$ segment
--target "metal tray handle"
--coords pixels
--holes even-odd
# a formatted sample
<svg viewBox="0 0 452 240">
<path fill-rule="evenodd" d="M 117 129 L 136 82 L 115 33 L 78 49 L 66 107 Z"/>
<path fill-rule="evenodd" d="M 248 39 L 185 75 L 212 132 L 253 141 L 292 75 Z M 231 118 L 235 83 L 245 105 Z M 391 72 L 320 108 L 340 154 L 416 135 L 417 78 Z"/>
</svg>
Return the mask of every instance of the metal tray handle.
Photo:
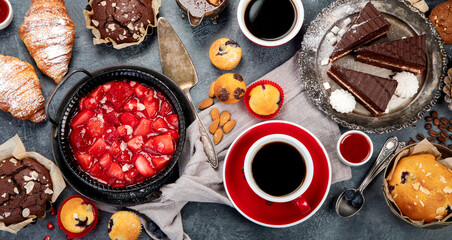
<svg viewBox="0 0 452 240">
<path fill-rule="evenodd" d="M 47 101 L 46 105 L 45 106 L 45 113 L 49 121 L 56 127 L 60 126 L 59 125 L 50 115 L 49 112 L 50 104 L 54 96 L 59 89 L 65 82 L 67 80 L 74 74 L 78 72 L 82 72 L 86 74 L 87 76 L 92 77 L 94 76 L 91 73 L 84 69 L 80 68 L 79 68 L 77 69 L 76 69 L 67 74 L 59 83 L 55 88 Z"/>
</svg>

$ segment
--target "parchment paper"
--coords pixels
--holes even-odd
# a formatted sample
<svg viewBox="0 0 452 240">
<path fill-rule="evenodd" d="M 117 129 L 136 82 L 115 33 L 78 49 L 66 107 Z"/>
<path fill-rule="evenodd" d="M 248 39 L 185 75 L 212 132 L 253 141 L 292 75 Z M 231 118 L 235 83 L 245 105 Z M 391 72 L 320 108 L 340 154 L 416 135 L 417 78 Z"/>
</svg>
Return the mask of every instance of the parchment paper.
<svg viewBox="0 0 452 240">
<path fill-rule="evenodd" d="M 154 13 L 154 25 L 150 24 L 144 27 L 140 27 L 140 31 L 143 35 L 137 42 L 123 43 L 119 44 L 113 39 L 109 37 L 104 38 L 106 39 L 101 38 L 100 31 L 96 27 L 91 25 L 91 17 L 94 13 L 94 10 L 89 11 L 85 9 L 83 12 L 85 19 L 86 27 L 91 30 L 95 37 L 93 40 L 94 45 L 105 43 L 105 44 L 112 43 L 114 48 L 119 50 L 120 49 L 139 44 L 144 40 L 147 35 L 149 28 L 152 33 L 152 27 L 156 27 L 157 21 L 157 17 L 161 4 L 161 0 L 152 0 L 152 9 Z M 93 0 L 89 0 L 89 5 L 92 6 Z"/>
<path fill-rule="evenodd" d="M 393 174 L 398 163 L 401 159 L 407 156 L 421 154 L 430 154 L 434 155 L 436 160 L 441 164 L 447 167 L 452 172 L 452 158 L 441 159 L 441 154 L 436 147 L 432 144 L 426 139 L 425 139 L 420 142 L 414 146 L 406 149 L 399 153 L 396 157 L 393 164 L 392 168 L 384 182 L 384 191 L 387 199 L 392 202 L 396 206 L 399 213 L 402 218 L 406 219 L 416 225 L 421 226 L 425 224 L 424 221 L 419 221 L 413 220 L 402 214 L 402 212 L 397 205 L 390 192 L 389 191 L 388 183 L 392 178 Z M 452 214 L 451 214 L 436 222 L 445 222 L 451 218 Z"/>
<path fill-rule="evenodd" d="M 4 161 L 12 157 L 20 160 L 28 157 L 34 159 L 48 169 L 52 180 L 53 186 L 53 192 L 51 200 L 52 203 L 56 201 L 58 197 L 64 189 L 66 185 L 63 178 L 62 174 L 59 168 L 50 160 L 46 158 L 38 153 L 34 152 L 26 152 L 25 148 L 19 136 L 17 135 L 0 145 L 0 161 Z M 2 222 L 0 222 L 0 230 L 7 231 L 11 233 L 15 234 L 21 229 L 34 221 L 32 220 L 38 216 L 30 215 L 28 219 L 19 223 L 13 224 L 7 226 Z"/>
</svg>

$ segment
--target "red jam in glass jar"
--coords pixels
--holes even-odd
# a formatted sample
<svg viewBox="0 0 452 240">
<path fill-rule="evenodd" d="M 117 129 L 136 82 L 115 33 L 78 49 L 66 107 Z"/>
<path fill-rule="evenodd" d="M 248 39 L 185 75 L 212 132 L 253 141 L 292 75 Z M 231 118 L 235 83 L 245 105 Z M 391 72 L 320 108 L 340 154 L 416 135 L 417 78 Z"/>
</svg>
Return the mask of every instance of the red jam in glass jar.
<svg viewBox="0 0 452 240">
<path fill-rule="evenodd" d="M 339 147 L 340 153 L 344 159 L 351 163 L 358 164 L 366 160 L 370 156 L 371 152 L 371 145 L 368 139 L 364 135 L 357 133 L 350 133 L 345 136 L 341 141 Z"/>
<path fill-rule="evenodd" d="M 102 183 L 114 187 L 124 187 L 142 182 L 158 173 L 168 164 L 176 149 L 179 136 L 179 119 L 168 100 L 163 94 L 154 89 L 133 81 L 128 81 L 113 81 L 100 86 L 80 100 L 79 108 L 71 121 L 70 144 L 76 160 L 80 168 L 93 178 Z"/>
<path fill-rule="evenodd" d="M 10 12 L 9 6 L 7 2 L 4 0 L 0 0 L 0 23 L 3 23 L 7 18 Z"/>
</svg>

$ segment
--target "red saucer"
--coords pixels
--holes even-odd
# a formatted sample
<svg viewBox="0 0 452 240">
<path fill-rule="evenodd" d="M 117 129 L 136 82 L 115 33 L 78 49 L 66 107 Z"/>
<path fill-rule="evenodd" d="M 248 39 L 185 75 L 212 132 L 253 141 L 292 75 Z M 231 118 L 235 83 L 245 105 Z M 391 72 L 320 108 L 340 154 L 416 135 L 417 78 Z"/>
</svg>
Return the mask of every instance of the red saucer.
<svg viewBox="0 0 452 240">
<path fill-rule="evenodd" d="M 331 168 L 329 158 L 324 147 L 318 139 L 310 132 L 304 128 L 294 123 L 283 121 L 266 121 L 253 126 L 242 133 L 232 144 L 225 158 L 225 165 L 223 173 L 224 185 L 228 196 L 234 206 L 243 216 L 256 223 L 264 226 L 278 228 L 293 226 L 306 220 L 314 214 L 321 206 L 325 200 L 329 191 L 331 183 Z M 246 153 L 251 146 L 259 139 L 270 134 L 285 134 L 293 137 L 297 139 L 306 146 L 311 155 L 314 165 L 314 173 L 312 182 L 309 188 L 303 195 L 311 206 L 311 210 L 306 213 L 302 214 L 293 202 L 285 203 L 274 203 L 268 204 L 267 201 L 255 194 L 249 186 L 246 181 L 242 170 Z"/>
</svg>

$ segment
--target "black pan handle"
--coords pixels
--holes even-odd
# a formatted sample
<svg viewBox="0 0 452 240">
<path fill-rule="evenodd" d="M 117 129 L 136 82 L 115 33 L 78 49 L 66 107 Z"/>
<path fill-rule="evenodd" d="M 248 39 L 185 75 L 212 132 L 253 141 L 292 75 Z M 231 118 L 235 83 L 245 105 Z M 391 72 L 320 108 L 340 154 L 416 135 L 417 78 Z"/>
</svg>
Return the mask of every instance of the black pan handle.
<svg viewBox="0 0 452 240">
<path fill-rule="evenodd" d="M 65 82 L 67 80 L 74 74 L 78 72 L 82 72 L 86 74 L 87 76 L 92 77 L 94 76 L 91 73 L 84 69 L 80 68 L 79 68 L 77 69 L 76 69 L 67 74 L 59 83 L 55 88 L 47 101 L 47 102 L 45 106 L 45 113 L 49 121 L 56 127 L 58 127 L 59 124 L 53 119 L 50 116 L 49 112 L 50 104 L 54 96 L 59 89 Z"/>
</svg>

